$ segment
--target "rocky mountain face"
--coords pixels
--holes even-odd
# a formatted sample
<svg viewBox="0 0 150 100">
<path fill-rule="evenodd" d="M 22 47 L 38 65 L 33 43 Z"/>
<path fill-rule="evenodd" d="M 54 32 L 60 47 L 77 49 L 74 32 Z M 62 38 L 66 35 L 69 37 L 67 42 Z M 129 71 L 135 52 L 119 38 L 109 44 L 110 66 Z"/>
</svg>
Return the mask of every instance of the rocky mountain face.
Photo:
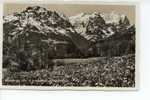
<svg viewBox="0 0 150 100">
<path fill-rule="evenodd" d="M 5 65 L 10 62 L 14 64 L 18 63 L 22 63 L 21 67 L 22 66 L 27 66 L 26 64 L 34 65 L 39 66 L 49 66 L 49 59 L 57 58 L 72 57 L 81 57 L 98 56 L 119 55 L 123 55 L 127 53 L 135 53 L 135 29 L 134 25 L 130 25 L 130 23 L 127 16 L 114 13 L 107 14 L 95 12 L 91 14 L 84 13 L 74 16 L 68 18 L 63 14 L 58 13 L 55 11 L 51 11 L 41 7 L 37 6 L 27 8 L 23 11 L 19 13 L 15 13 L 11 15 L 4 16 L 3 21 L 4 19 L 3 26 L 3 47 L 4 61 Z M 46 63 L 48 65 L 42 65 Z"/>
<path fill-rule="evenodd" d="M 97 56 L 111 56 L 122 55 L 135 52 L 135 29 L 134 25 L 131 25 L 127 16 L 113 12 L 108 14 L 107 13 L 103 13 L 95 12 L 91 14 L 87 13 L 83 13 L 76 16 L 70 17 L 70 21 L 74 27 L 78 34 L 79 34 L 85 38 L 89 41 L 90 41 L 91 45 L 89 49 L 89 54 Z"/>
<path fill-rule="evenodd" d="M 87 13 L 82 13 L 76 16 L 73 16 L 69 18 L 76 31 L 81 35 L 83 36 L 88 40 L 92 42 L 97 42 L 102 39 L 107 38 L 117 33 L 118 32 L 120 32 L 122 28 L 125 29 L 127 29 L 127 27 L 130 27 L 130 24 L 128 19 L 127 16 L 123 15 L 120 15 L 114 12 L 113 12 L 109 14 L 95 12 L 91 14 Z"/>
<path fill-rule="evenodd" d="M 78 34 L 76 34 L 76 32 L 72 25 L 70 24 L 69 20 L 65 15 L 61 14 L 58 13 L 54 11 L 50 11 L 44 8 L 37 6 L 33 6 L 35 7 L 29 7 L 25 10 L 20 13 L 15 13 L 12 15 L 5 16 L 4 19 L 4 42 L 8 42 L 5 44 L 11 44 L 17 46 L 16 43 L 11 43 L 13 42 L 17 42 L 18 44 L 18 46 L 22 46 L 22 48 L 23 49 L 25 49 L 27 45 L 32 45 L 36 46 L 40 44 L 43 45 L 47 45 L 46 48 L 49 45 L 53 46 L 57 44 L 59 45 L 63 44 L 66 45 L 73 46 L 81 51 L 84 51 L 84 49 L 87 49 L 87 40 L 83 37 Z M 21 47 L 17 47 L 20 48 L 21 48 Z"/>
</svg>

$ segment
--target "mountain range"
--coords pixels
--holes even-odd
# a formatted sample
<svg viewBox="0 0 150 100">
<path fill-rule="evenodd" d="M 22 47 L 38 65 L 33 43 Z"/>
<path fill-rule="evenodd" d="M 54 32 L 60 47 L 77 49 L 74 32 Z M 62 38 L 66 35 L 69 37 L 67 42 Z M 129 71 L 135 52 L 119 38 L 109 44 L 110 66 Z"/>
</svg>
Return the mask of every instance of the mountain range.
<svg viewBox="0 0 150 100">
<path fill-rule="evenodd" d="M 76 57 L 99 56 L 118 55 L 122 55 L 135 52 L 135 25 L 131 25 L 129 20 L 126 15 L 115 13 L 117 12 L 107 13 L 94 12 L 92 13 L 82 13 L 75 16 L 68 17 L 64 14 L 59 13 L 55 11 L 51 11 L 39 6 L 30 6 L 32 7 L 27 7 L 24 11 L 5 16 L 3 18 L 3 45 L 4 47 L 3 54 L 8 56 L 16 56 L 17 58 L 17 53 L 25 51 L 29 53 L 25 56 L 32 56 L 44 53 L 44 58 L 48 54 L 48 58 L 55 57 Z M 111 49 L 113 51 L 107 51 Z M 113 52 L 119 52 L 117 53 L 111 53 Z"/>
</svg>

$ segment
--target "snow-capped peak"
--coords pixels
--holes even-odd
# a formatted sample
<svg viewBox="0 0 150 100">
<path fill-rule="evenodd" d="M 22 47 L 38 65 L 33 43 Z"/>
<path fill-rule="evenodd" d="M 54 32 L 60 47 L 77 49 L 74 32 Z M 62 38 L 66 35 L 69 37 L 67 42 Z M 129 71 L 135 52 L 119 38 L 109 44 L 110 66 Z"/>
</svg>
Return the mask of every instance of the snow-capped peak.
<svg viewBox="0 0 150 100">
<path fill-rule="evenodd" d="M 108 23 L 117 24 L 115 25 L 119 24 L 120 20 L 122 23 L 125 19 L 127 17 L 123 14 L 118 13 L 114 11 L 110 12 L 112 13 L 102 13 L 101 15 L 107 24 Z"/>
<path fill-rule="evenodd" d="M 100 38 L 98 39 L 103 38 L 107 38 L 111 36 L 117 32 L 117 30 L 113 27 L 116 27 L 116 29 L 119 25 L 120 29 L 123 25 L 124 27 L 125 28 L 130 25 L 129 22 L 128 17 L 123 14 L 117 13 L 113 11 L 114 12 L 108 13 L 102 13 L 98 12 L 90 13 L 82 13 L 75 16 L 69 17 L 70 21 L 75 28 L 75 29 L 79 34 L 83 36 L 89 40 L 89 39 L 93 39 L 90 41 L 95 41 L 95 39 Z"/>
<path fill-rule="evenodd" d="M 4 23 L 13 23 L 10 25 L 15 25 L 14 29 L 15 27 L 14 31 L 17 31 L 14 33 L 17 33 L 18 29 L 20 31 L 24 29 L 29 29 L 27 30 L 33 31 L 37 33 L 45 34 L 46 35 L 48 33 L 52 33 L 58 35 L 68 36 L 67 31 L 73 32 L 71 28 L 71 25 L 67 17 L 64 15 L 55 11 L 50 11 L 45 8 L 38 6 L 30 6 L 32 7 L 28 7 L 23 11 L 19 13 L 6 16 L 4 16 Z M 13 33 L 15 32 L 10 32 L 9 34 Z M 18 33 L 20 34 L 23 32 Z M 17 19 L 17 23 L 16 21 Z"/>
</svg>

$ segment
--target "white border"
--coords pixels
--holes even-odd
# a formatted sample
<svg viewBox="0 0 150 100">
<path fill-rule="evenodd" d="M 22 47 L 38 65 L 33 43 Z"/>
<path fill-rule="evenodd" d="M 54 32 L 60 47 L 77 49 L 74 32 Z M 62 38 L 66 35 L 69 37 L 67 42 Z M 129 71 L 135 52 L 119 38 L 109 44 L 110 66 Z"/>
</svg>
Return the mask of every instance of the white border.
<svg viewBox="0 0 150 100">
<path fill-rule="evenodd" d="M 6 3 L 29 4 L 85 4 L 108 5 L 131 5 L 135 6 L 136 12 L 136 23 L 135 21 L 136 29 L 136 53 L 135 72 L 135 87 L 132 88 L 128 87 L 96 87 L 61 87 L 43 86 L 6 86 L 2 85 L 2 54 L 3 42 L 2 44 L 3 36 L 3 27 L 2 23 L 0 25 L 1 29 L 0 42 L 0 59 L 0 89 L 17 90 L 49 90 L 53 91 L 54 90 L 66 90 L 77 91 L 75 90 L 84 91 L 99 91 L 97 90 L 106 91 L 106 90 L 113 91 L 118 91 L 126 90 L 124 91 L 134 90 L 138 90 L 139 88 L 139 52 L 140 54 L 139 49 L 140 48 L 139 45 L 140 41 L 139 40 L 139 31 L 140 33 L 139 26 L 139 10 L 139 6 L 140 6 L 139 2 L 112 2 L 94 1 L 63 1 L 57 0 L 53 1 L 43 0 L 45 1 L 40 0 L 38 1 L 30 0 L 30 2 L 27 0 L 26 1 L 24 0 L 21 1 L 17 0 L 5 0 L 1 6 L 0 4 L 1 12 L 2 12 L 1 15 L 3 15 L 3 4 Z M 3 22 L 3 16 L 1 16 L 0 19 L 0 21 Z"/>
</svg>

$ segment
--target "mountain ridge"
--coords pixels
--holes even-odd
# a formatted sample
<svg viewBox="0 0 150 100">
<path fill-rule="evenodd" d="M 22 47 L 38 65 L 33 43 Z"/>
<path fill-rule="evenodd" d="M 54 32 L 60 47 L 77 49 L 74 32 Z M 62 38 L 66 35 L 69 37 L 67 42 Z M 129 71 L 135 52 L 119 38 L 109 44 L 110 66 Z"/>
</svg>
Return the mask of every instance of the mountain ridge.
<svg viewBox="0 0 150 100">
<path fill-rule="evenodd" d="M 88 55 L 91 49 L 95 44 L 99 44 L 102 41 L 106 41 L 112 37 L 112 42 L 113 40 L 114 42 L 113 37 L 121 37 L 122 39 L 122 34 L 135 33 L 134 25 L 131 25 L 129 19 L 124 15 L 113 12 L 109 14 L 97 12 L 91 13 L 82 13 L 78 15 L 70 17 L 68 17 L 63 14 L 58 13 L 55 11 L 51 11 L 39 6 L 30 6 L 32 7 L 28 7 L 23 11 L 19 13 L 15 13 L 12 15 L 4 16 L 3 29 L 4 27 L 4 43 L 8 44 L 12 44 L 16 46 L 19 45 L 18 49 L 22 45 L 30 44 L 37 45 L 38 42 L 42 44 L 43 44 L 43 41 L 48 46 L 56 43 L 61 43 L 65 45 L 69 43 L 68 48 L 70 45 L 72 49 L 68 51 L 70 51 L 78 53 L 84 55 Z M 21 38 L 23 42 L 19 41 L 19 38 Z M 17 40 L 18 44 L 15 44 Z M 116 16 L 114 17 L 109 17 L 111 16 Z M 27 37 L 25 38 L 22 37 Z"/>
</svg>

